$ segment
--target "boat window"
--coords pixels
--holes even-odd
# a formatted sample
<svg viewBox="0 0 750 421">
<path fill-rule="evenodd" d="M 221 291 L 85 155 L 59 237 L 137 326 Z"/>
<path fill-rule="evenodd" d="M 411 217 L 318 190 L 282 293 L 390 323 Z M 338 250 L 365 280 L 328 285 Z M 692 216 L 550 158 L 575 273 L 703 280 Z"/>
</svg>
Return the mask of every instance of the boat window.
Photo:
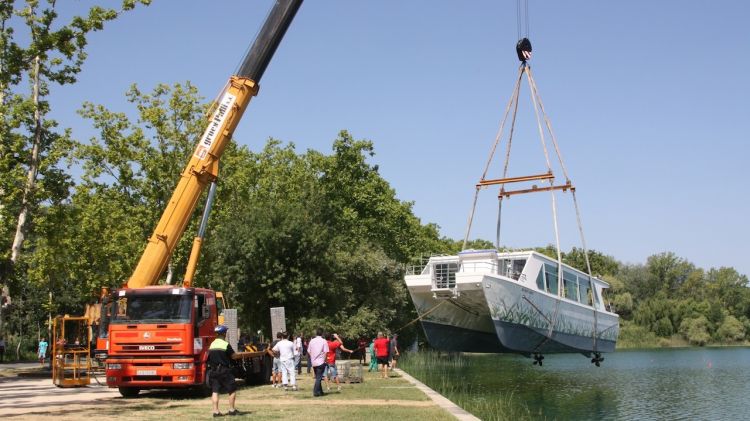
<svg viewBox="0 0 750 421">
<path fill-rule="evenodd" d="M 576 275 L 568 271 L 564 271 L 563 276 L 565 292 L 565 298 L 576 301 L 580 301 L 578 294 L 578 286 L 577 279 Z"/>
<path fill-rule="evenodd" d="M 590 280 L 586 277 L 580 277 L 578 278 L 581 295 L 581 301 L 588 304 L 589 306 L 593 306 L 593 298 Z"/>
<path fill-rule="evenodd" d="M 538 289 L 543 291 L 545 290 L 544 279 L 544 272 L 542 267 L 539 271 L 536 281 L 536 284 Z"/>
<path fill-rule="evenodd" d="M 499 261 L 500 267 L 500 275 L 508 277 L 518 281 L 522 273 L 526 263 L 526 259 L 502 259 Z"/>
<path fill-rule="evenodd" d="M 455 275 L 458 269 L 458 263 L 453 262 L 451 263 L 436 263 L 434 266 L 434 279 L 436 288 L 451 288 L 455 287 L 456 283 L 456 277 Z"/>
<path fill-rule="evenodd" d="M 544 267 L 545 269 L 546 287 L 547 292 L 553 294 L 558 295 L 558 274 L 557 267 L 549 264 L 545 264 Z"/>
</svg>

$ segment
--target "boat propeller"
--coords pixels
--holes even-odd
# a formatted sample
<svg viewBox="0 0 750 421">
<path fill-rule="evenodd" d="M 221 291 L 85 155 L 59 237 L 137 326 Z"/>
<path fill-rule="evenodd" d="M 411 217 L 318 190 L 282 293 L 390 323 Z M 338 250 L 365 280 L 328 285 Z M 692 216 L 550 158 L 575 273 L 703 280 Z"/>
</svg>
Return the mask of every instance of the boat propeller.
<svg viewBox="0 0 750 421">
<path fill-rule="evenodd" d="M 533 355 L 534 360 L 533 365 L 537 365 L 542 366 L 543 364 L 544 355 L 540 354 L 537 353 Z"/>
<path fill-rule="evenodd" d="M 595 352 L 593 353 L 594 357 L 590 361 L 598 367 L 600 366 L 600 363 L 604 361 L 604 359 L 599 352 Z"/>
</svg>

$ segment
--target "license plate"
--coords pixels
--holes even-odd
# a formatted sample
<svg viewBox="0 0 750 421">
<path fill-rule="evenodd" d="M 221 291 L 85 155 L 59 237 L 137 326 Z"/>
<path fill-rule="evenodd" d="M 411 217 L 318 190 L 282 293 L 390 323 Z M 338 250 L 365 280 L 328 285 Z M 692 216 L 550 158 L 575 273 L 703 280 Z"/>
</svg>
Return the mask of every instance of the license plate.
<svg viewBox="0 0 750 421">
<path fill-rule="evenodd" d="M 156 370 L 137 370 L 137 375 L 142 376 L 151 376 L 156 375 Z"/>
</svg>

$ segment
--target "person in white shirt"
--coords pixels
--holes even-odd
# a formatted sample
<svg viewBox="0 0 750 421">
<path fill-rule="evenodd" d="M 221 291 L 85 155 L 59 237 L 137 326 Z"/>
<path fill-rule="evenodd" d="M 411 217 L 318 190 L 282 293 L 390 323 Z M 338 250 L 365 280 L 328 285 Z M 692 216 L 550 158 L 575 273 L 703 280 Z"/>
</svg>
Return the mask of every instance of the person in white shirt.
<svg viewBox="0 0 750 421">
<path fill-rule="evenodd" d="M 297 369 L 297 374 L 301 374 L 301 359 L 303 351 L 302 338 L 301 332 L 295 335 L 294 346 L 294 364 L 296 371 Z"/>
<path fill-rule="evenodd" d="M 282 334 L 282 339 L 273 347 L 273 351 L 278 353 L 281 367 L 282 377 L 282 382 L 285 392 L 290 385 L 293 390 L 297 390 L 296 379 L 296 371 L 294 366 L 295 362 L 295 347 L 294 343 L 288 340 L 288 334 L 284 331 Z"/>
</svg>

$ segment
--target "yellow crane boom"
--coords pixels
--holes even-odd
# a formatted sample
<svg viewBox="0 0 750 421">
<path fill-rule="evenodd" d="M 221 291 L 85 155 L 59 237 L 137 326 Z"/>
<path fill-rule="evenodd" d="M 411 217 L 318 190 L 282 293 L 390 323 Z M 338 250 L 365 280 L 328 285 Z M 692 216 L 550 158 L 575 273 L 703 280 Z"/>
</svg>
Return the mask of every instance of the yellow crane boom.
<svg viewBox="0 0 750 421">
<path fill-rule="evenodd" d="M 166 267 L 177 243 L 182 235 L 196 206 L 197 202 L 206 186 L 217 178 L 220 158 L 250 101 L 258 92 L 260 79 L 293 18 L 302 3 L 302 0 L 277 0 L 250 50 L 243 61 L 238 74 L 231 77 L 226 88 L 215 105 L 207 127 L 200 139 L 193 154 L 181 175 L 179 182 L 131 277 L 127 283 L 127 287 L 133 288 L 155 285 Z"/>
</svg>

